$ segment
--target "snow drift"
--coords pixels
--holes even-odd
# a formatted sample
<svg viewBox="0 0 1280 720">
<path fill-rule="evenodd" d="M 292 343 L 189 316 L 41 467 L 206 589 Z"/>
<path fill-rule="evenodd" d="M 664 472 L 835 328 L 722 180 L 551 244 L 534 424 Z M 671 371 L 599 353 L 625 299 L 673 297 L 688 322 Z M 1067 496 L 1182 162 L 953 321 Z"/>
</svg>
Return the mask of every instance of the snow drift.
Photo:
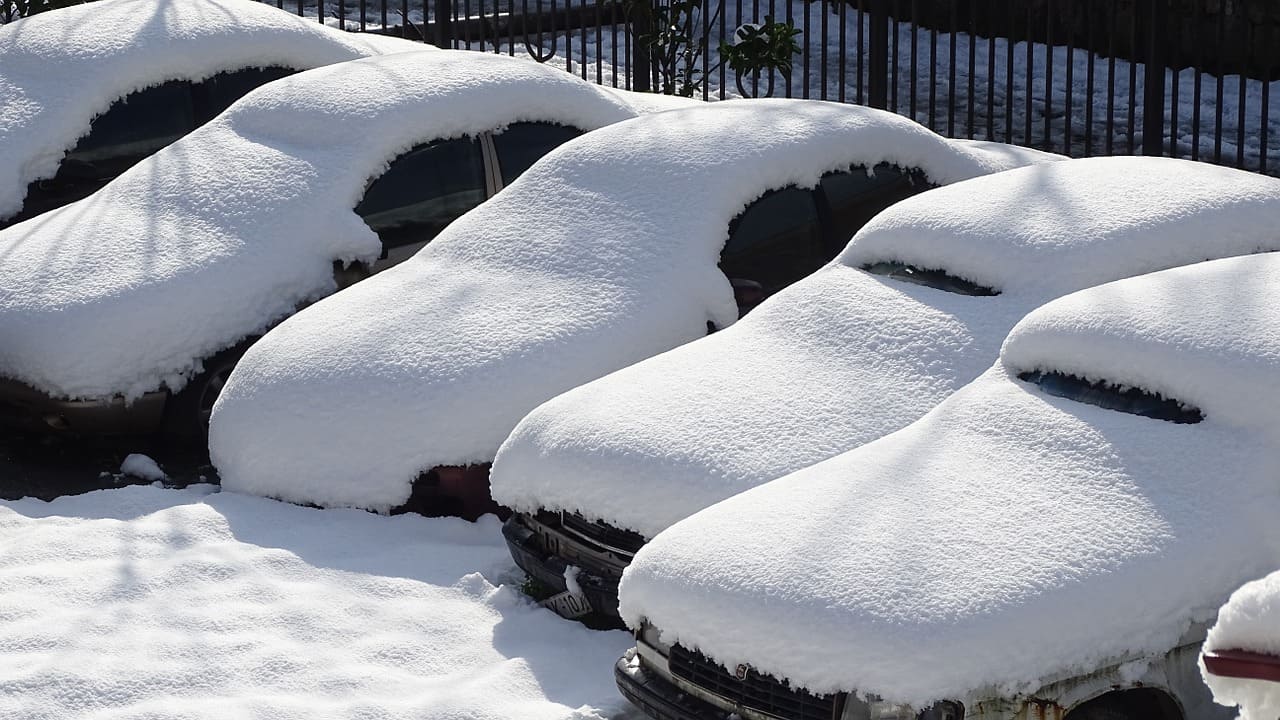
<svg viewBox="0 0 1280 720">
<path fill-rule="evenodd" d="M 374 261 L 382 247 L 376 235 L 353 211 L 369 180 L 381 174 L 394 157 L 425 141 L 473 134 L 529 119 L 593 128 L 631 117 L 637 112 L 620 99 L 560 70 L 513 58 L 461 51 L 404 53 L 329 66 L 294 75 L 254 91 L 215 120 L 140 163 L 89 198 L 0 232 L 0 374 L 61 397 L 134 397 L 163 386 L 176 391 L 209 355 L 265 330 L 306 303 L 334 291 L 333 261 Z"/>
<path fill-rule="evenodd" d="M 0 717 L 41 720 L 91 716 L 118 719 L 170 718 L 228 720 L 316 718 L 600 720 L 620 708 L 609 667 L 631 639 L 624 632 L 599 633 L 562 621 L 499 581 L 514 574 L 493 519 L 476 524 L 414 516 L 387 518 L 356 511 L 319 511 L 198 487 L 178 491 L 136 486 L 43 502 L 30 499 L 0 505 Z"/>
<path fill-rule="evenodd" d="M 1216 625 L 1210 630 L 1204 645 L 1205 651 L 1241 650 L 1280 657 L 1280 572 L 1274 572 L 1264 578 L 1247 583 L 1233 594 L 1219 612 Z M 1241 720 L 1272 720 L 1280 715 L 1280 683 L 1252 679 L 1232 678 L 1208 674 L 1201 660 L 1202 677 L 1214 694 L 1215 701 L 1224 705 L 1241 707 Z"/>
<path fill-rule="evenodd" d="M 921 706 L 940 698 L 964 700 L 979 687 L 1030 693 L 1047 678 L 1085 672 L 1117 658 L 1163 653 L 1175 645 L 1193 621 L 1207 621 L 1232 589 L 1280 564 L 1280 536 L 1274 522 L 1280 499 L 1273 473 L 1280 456 L 1274 425 L 1258 424 L 1280 404 L 1280 330 L 1274 315 L 1280 296 L 1280 255 L 1219 260 L 1125 280 L 1078 293 L 1040 308 L 1014 330 L 998 364 L 912 425 L 892 435 L 724 501 L 668 528 L 638 553 L 621 582 L 621 611 L 628 624 L 654 623 L 668 640 L 692 647 L 729 666 L 740 662 L 816 692 L 855 690 Z M 1205 418 L 1197 424 L 1175 424 L 1048 395 L 1016 375 L 1031 370 L 1071 372 L 1151 391 L 1200 408 Z M 1216 382 L 1253 385 L 1249 396 L 1211 392 Z M 1074 339 L 1070 354 L 1057 355 L 1065 335 Z"/>
<path fill-rule="evenodd" d="M 1027 312 L 1055 297 L 1103 282 L 1211 258 L 1280 249 L 1273 218 L 1280 217 L 1280 180 L 1189 161 L 1119 157 L 1043 164 L 971 180 L 915 196 L 884 211 L 860 231 L 837 261 L 764 303 L 735 326 L 570 391 L 537 408 L 519 424 L 499 452 L 491 474 L 494 498 L 515 510 L 571 510 L 650 537 L 703 507 L 903 428 L 990 366 L 1010 328 Z M 969 297 L 869 274 L 859 267 L 890 260 L 948 272 L 999 291 L 995 297 Z"/>
<path fill-rule="evenodd" d="M 577 138 L 549 154 L 493 199 L 456 221 L 411 260 L 299 313 L 260 340 L 240 363 L 215 407 L 210 433 L 210 452 L 226 488 L 320 505 L 385 509 L 404 502 L 418 473 L 436 466 L 489 462 L 516 422 L 538 404 L 574 386 L 706 334 L 707 321 L 726 327 L 738 318 L 731 287 L 716 265 L 732 218 L 767 190 L 788 185 L 813 186 L 826 171 L 884 162 L 923 170 L 934 183 L 954 182 L 1020 164 L 1006 154 L 949 142 L 902 117 L 866 108 L 808 101 L 733 101 L 646 116 Z"/>
<path fill-rule="evenodd" d="M 396 38 L 346 33 L 252 0 L 103 0 L 39 14 L 0 26 L 0 146 L 6 149 L 0 160 L 0 219 L 19 212 L 29 183 L 54 176 L 61 159 L 90 128 L 91 121 L 124 95 L 172 80 L 203 80 L 221 71 L 250 67 L 282 66 L 302 70 L 363 57 L 422 49 L 423 45 Z"/>
</svg>

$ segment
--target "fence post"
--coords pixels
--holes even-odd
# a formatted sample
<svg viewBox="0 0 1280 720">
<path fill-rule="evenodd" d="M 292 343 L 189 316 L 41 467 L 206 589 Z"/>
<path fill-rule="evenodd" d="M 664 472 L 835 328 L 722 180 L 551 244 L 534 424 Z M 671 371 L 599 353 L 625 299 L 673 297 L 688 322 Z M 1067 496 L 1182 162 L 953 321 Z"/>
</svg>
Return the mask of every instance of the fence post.
<svg viewBox="0 0 1280 720">
<path fill-rule="evenodd" d="M 1168 39 L 1168 0 L 1149 0 L 1148 26 L 1146 34 L 1143 114 L 1143 136 L 1142 153 L 1148 156 L 1162 156 L 1164 149 L 1165 101 L 1165 73 L 1169 55 Z"/>
<path fill-rule="evenodd" d="M 452 19 L 453 9 L 452 0 L 434 0 L 434 23 L 433 44 L 441 49 L 450 47 L 452 39 Z"/>
<path fill-rule="evenodd" d="M 868 52 L 868 103 L 871 107 L 883 109 L 888 108 L 889 67 L 888 63 L 889 45 L 889 23 L 888 0 L 870 0 Z"/>
<path fill-rule="evenodd" d="M 628 17 L 628 30 L 632 38 L 633 55 L 630 70 L 632 78 L 631 90 L 648 93 L 651 89 L 652 62 L 649 47 L 640 39 L 650 34 L 651 28 L 652 4 L 658 0 L 642 0 L 632 4 Z"/>
</svg>

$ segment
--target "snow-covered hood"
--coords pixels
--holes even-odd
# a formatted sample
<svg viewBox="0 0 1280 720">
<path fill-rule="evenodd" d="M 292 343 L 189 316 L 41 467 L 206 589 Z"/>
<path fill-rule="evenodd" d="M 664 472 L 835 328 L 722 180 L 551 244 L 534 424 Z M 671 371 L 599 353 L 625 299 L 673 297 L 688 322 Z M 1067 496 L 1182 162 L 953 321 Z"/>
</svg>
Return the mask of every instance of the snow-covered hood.
<svg viewBox="0 0 1280 720">
<path fill-rule="evenodd" d="M 1280 572 L 1274 572 L 1264 578 L 1250 582 L 1232 594 L 1229 600 L 1219 611 L 1217 622 L 1209 632 L 1204 644 L 1205 652 L 1238 650 L 1280 657 Z M 1213 692 L 1215 701 L 1224 705 L 1241 707 L 1241 720 L 1273 720 L 1280 715 L 1280 683 L 1253 679 L 1225 677 L 1208 673 L 1201 659 L 1201 676 Z"/>
<path fill-rule="evenodd" d="M 422 142 L 501 128 L 516 121 L 543 120 L 591 129 L 634 116 L 637 112 L 618 98 L 560 70 L 517 59 L 480 53 L 430 51 L 369 58 L 307 71 L 259 88 L 214 120 L 134 167 L 91 197 L 0 232 L 0 376 L 13 377 L 58 397 L 136 396 L 164 385 L 176 390 L 204 357 L 262 331 L 303 304 L 334 291 L 333 261 L 374 261 L 382 248 L 376 235 L 353 211 L 369 180 L 380 175 L 394 157 Z"/>
<path fill-rule="evenodd" d="M 708 320 L 723 328 L 738 318 L 731 287 L 717 266 L 731 219 L 765 191 L 789 185 L 813 186 L 826 171 L 885 162 L 922 170 L 935 183 L 953 182 L 1008 167 L 1007 156 L 956 146 L 901 116 L 854 106 L 808 101 L 730 101 L 651 115 L 588 134 L 549 154 L 491 201 L 460 218 L 413 259 L 298 314 L 259 341 L 240 364 L 220 399 L 211 424 L 210 449 L 226 487 L 317 504 L 388 508 L 406 500 L 413 477 L 433 466 L 488 462 L 517 421 L 540 403 L 574 386 L 704 335 Z"/>
<path fill-rule="evenodd" d="M 1001 362 L 912 425 L 892 435 L 724 501 L 669 528 L 639 552 L 620 584 L 620 610 L 629 625 L 646 619 L 663 630 L 665 640 L 693 647 L 725 664 L 744 663 L 819 693 L 852 689 L 919 706 L 938 699 L 964 699 L 979 687 L 1029 693 L 1050 677 L 1088 672 L 1115 658 L 1162 653 L 1174 646 L 1193 621 L 1206 622 L 1232 589 L 1280 564 L 1280 487 L 1274 482 L 1280 443 L 1233 404 L 1275 408 L 1280 402 L 1275 381 L 1257 384 L 1251 399 L 1195 397 L 1196 383 L 1177 380 L 1203 371 L 1217 377 L 1239 370 L 1254 380 L 1280 373 L 1280 330 L 1274 320 L 1280 293 L 1280 256 L 1266 255 L 1216 261 L 1105 285 L 1047 305 L 1015 330 Z M 1205 419 L 1197 424 L 1174 424 L 1053 397 L 1015 377 L 1028 368 L 1016 345 L 1034 346 L 1076 328 L 1075 373 L 1088 362 L 1116 383 L 1164 388 L 1171 398 L 1199 404 Z M 1112 360 L 1114 326 L 1079 318 L 1085 302 L 1114 321 L 1127 317 L 1130 365 Z M 1182 363 L 1183 354 L 1224 359 L 1218 368 Z M 1184 318 L 1172 331 L 1166 317 Z"/>
<path fill-rule="evenodd" d="M 534 410 L 516 428 L 498 453 L 491 476 L 495 499 L 518 510 L 569 510 L 650 536 L 710 504 L 905 427 L 989 367 L 1008 331 L 1025 313 L 1062 294 L 1112 280 L 1200 260 L 1280 248 L 1273 218 L 1280 216 L 1280 180 L 1188 161 L 1134 158 L 1104 158 L 1037 165 L 962 182 L 912 197 L 882 212 L 859 233 L 837 261 L 771 299 L 733 327 L 569 391 Z M 892 258 L 981 280 L 1002 293 L 993 297 L 969 297 L 872 276 L 856 267 Z"/>
<path fill-rule="evenodd" d="M 369 56 L 423 49 L 423 45 L 400 39 L 343 32 L 253 0 L 102 0 L 35 15 L 0 27 L 0 148 L 0 220 L 19 212 L 29 183 L 53 176 L 64 154 L 89 131 L 92 118 L 106 111 L 115 100 L 137 90 L 177 79 L 202 80 L 220 72 L 254 66 L 283 66 L 301 70 Z"/>
</svg>

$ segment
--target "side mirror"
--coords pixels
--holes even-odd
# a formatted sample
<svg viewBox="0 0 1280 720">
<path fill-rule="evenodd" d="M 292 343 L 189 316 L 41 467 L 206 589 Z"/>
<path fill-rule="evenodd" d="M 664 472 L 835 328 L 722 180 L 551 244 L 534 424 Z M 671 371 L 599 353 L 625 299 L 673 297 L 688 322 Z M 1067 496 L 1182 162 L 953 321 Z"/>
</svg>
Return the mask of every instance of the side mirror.
<svg viewBox="0 0 1280 720">
<path fill-rule="evenodd" d="M 730 278 L 730 282 L 734 292 L 735 300 L 739 308 L 740 317 L 765 300 L 767 295 L 762 285 L 758 282 L 752 280 L 740 278 Z"/>
<path fill-rule="evenodd" d="M 333 263 L 335 281 L 339 290 L 349 287 L 362 280 L 367 278 L 372 274 L 367 266 L 360 262 L 355 262 L 345 265 L 340 261 L 335 260 Z"/>
</svg>

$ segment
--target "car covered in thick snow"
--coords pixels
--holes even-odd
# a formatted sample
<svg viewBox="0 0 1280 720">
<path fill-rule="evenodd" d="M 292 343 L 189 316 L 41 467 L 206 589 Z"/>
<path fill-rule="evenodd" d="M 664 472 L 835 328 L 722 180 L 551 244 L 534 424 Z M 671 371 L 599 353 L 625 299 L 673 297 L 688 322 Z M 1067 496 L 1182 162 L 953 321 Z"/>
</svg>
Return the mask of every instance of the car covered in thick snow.
<svg viewBox="0 0 1280 720">
<path fill-rule="evenodd" d="M 298 71 L 359 58 L 422 49 L 423 45 L 396 38 L 346 33 L 252 0 L 105 0 L 42 13 L 0 26 L 0 176 L 0 228 L 87 196 L 137 162 L 217 115 L 253 88 Z"/>
<path fill-rule="evenodd" d="M 361 59 L 295 74 L 253 91 L 211 122 L 142 161 L 90 197 L 0 232 L 0 419 L 19 426 L 79 433 L 150 431 L 162 426 L 200 435 L 215 397 L 247 344 L 297 309 L 410 254 L 458 216 L 493 195 L 549 149 L 580 133 L 630 118 L 648 107 L 553 68 L 509 57 L 461 51 L 426 51 Z"/>
<path fill-rule="evenodd" d="M 1280 253 L 1208 261 L 1105 284 L 1060 298 L 1030 313 L 1011 331 L 994 366 L 905 429 L 714 505 L 666 529 L 637 553 L 620 583 L 620 611 L 638 642 L 614 667 L 620 689 L 655 718 L 875 718 L 997 720 L 1047 717 L 1074 720 L 1203 720 L 1232 716 L 1213 704 L 1196 665 L 1208 622 L 1233 589 L 1280 564 L 1280 488 L 1274 473 L 1280 458 Z"/>
<path fill-rule="evenodd" d="M 1203 646 L 1200 666 L 1203 679 L 1213 692 L 1215 701 L 1227 707 L 1240 707 L 1240 720 L 1273 720 L 1280 716 L 1280 571 L 1246 584 L 1236 591 L 1219 611 L 1216 623 L 1209 631 Z"/>
<path fill-rule="evenodd" d="M 518 512 L 503 528 L 516 561 L 545 588 L 566 592 L 565 572 L 572 567 L 581 596 L 555 607 L 616 618 L 617 584 L 627 563 L 644 542 L 670 525 L 714 503 L 903 428 L 989 367 L 1009 330 L 1022 316 L 1053 298 L 1105 282 L 1198 261 L 1280 248 L 1280 238 L 1268 218 L 1280 217 L 1280 179 L 1183 160 L 1115 156 L 1042 164 L 957 183 L 902 201 L 867 223 L 835 262 L 772 298 L 732 327 L 567 392 L 528 414 L 500 449 L 492 471 L 493 498 Z"/>
<path fill-rule="evenodd" d="M 900 116 L 855 106 L 809 101 L 729 101 L 649 115 L 589 133 L 553 151 L 491 201 L 462 217 L 409 261 L 294 316 L 259 341 L 232 375 L 210 421 L 210 452 L 225 488 L 305 503 L 389 510 L 413 497 L 415 480 L 425 498 L 460 499 L 474 510 L 488 501 L 487 467 L 507 434 L 528 410 L 568 389 L 731 324 L 759 298 L 817 269 L 837 253 L 857 227 L 885 205 L 926 188 L 1055 157 L 1001 146 L 953 143 Z"/>
</svg>

